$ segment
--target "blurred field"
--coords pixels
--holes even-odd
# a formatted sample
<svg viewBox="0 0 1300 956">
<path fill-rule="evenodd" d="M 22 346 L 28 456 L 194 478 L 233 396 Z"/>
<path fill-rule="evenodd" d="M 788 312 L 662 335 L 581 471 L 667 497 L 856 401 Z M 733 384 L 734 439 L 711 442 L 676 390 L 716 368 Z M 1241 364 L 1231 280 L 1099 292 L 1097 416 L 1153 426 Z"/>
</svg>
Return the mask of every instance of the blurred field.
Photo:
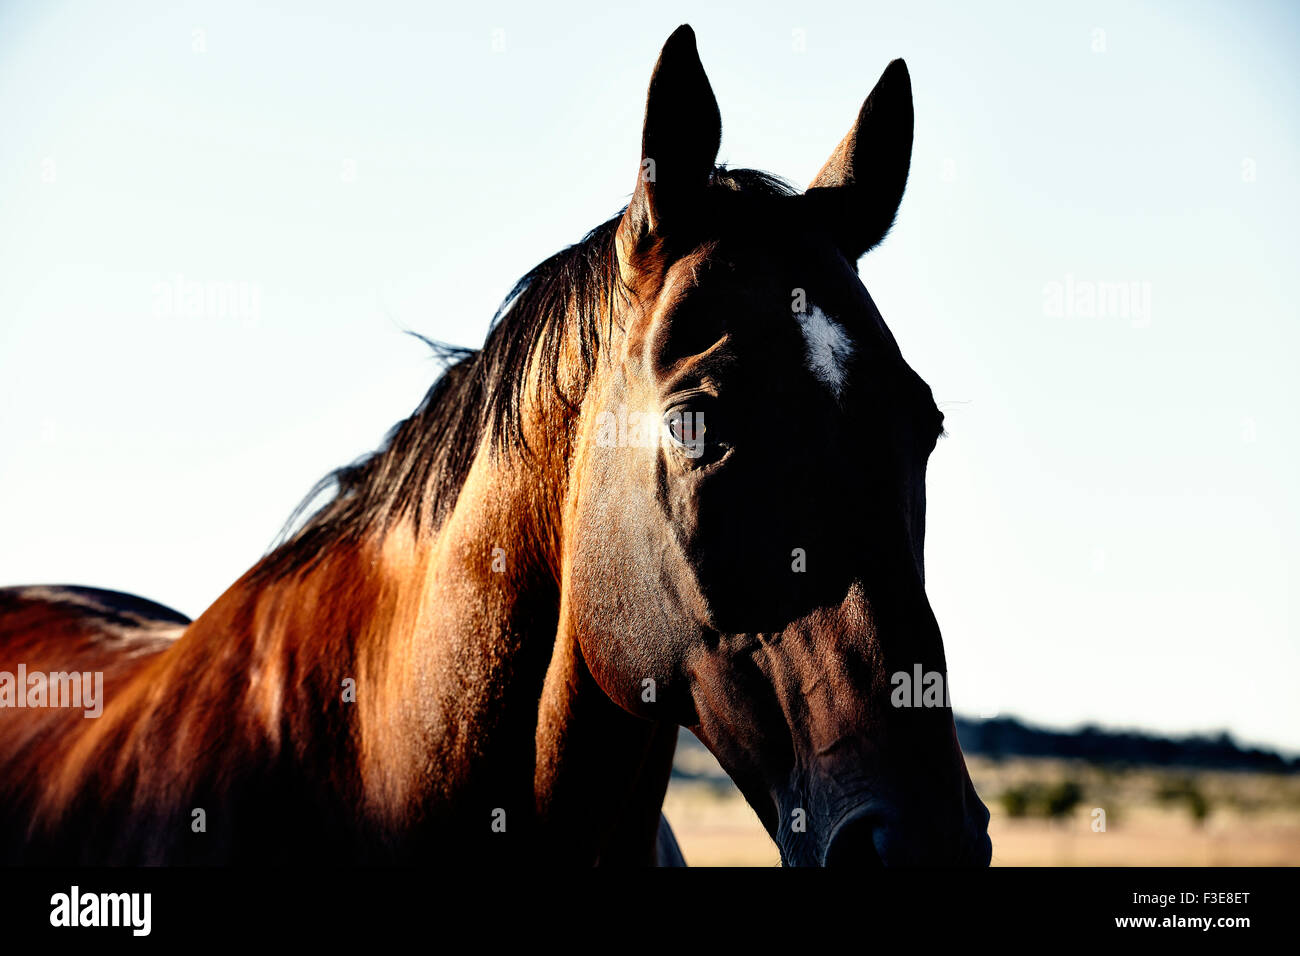
<svg viewBox="0 0 1300 956">
<path fill-rule="evenodd" d="M 1131 865 L 1218 866 L 1300 865 L 1300 775 L 1245 772 L 1215 772 L 1146 767 L 1122 767 L 1038 758 L 991 759 L 967 757 L 972 779 L 992 813 L 993 864 L 1008 866 L 1127 866 Z M 750 808 L 707 750 L 683 740 L 664 809 L 689 865 L 778 866 L 777 851 Z M 1094 832 L 1094 808 L 1105 809 L 1105 832 Z"/>
</svg>

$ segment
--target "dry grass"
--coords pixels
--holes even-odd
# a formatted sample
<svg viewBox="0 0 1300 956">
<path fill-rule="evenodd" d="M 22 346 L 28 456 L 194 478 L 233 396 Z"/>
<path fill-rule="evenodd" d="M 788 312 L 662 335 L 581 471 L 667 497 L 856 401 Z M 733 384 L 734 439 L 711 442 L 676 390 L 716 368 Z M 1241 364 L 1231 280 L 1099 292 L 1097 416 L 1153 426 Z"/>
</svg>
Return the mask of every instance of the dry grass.
<svg viewBox="0 0 1300 956">
<path fill-rule="evenodd" d="M 993 865 L 1064 866 L 1117 866 L 1138 865 L 1211 866 L 1300 865 L 1300 775 L 1195 771 L 1145 767 L 1107 767 L 1072 761 L 1020 758 L 997 761 L 968 757 L 971 776 L 992 813 L 990 832 L 994 847 Z M 703 748 L 681 748 L 678 767 L 690 777 L 674 777 L 664 806 L 688 863 L 695 865 L 769 866 L 779 864 L 778 853 L 750 808 Z M 1073 792 L 1079 799 L 1070 810 L 1057 805 L 1058 816 L 1049 818 L 1037 794 Z M 1094 808 L 1105 809 L 1105 832 L 1094 830 Z"/>
</svg>

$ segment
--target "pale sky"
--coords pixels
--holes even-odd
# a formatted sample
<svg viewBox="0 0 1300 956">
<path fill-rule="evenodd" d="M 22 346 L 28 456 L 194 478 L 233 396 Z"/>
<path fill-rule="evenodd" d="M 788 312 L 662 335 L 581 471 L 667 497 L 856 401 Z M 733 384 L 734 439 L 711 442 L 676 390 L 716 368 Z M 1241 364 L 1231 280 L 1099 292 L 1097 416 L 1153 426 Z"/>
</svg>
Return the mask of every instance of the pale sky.
<svg viewBox="0 0 1300 956">
<path fill-rule="evenodd" d="M 863 277 L 911 363 L 931 384 L 949 425 L 929 468 L 928 590 L 945 635 L 954 706 L 966 714 L 1000 712 L 1059 727 L 1087 721 L 1176 733 L 1226 728 L 1245 741 L 1300 750 L 1300 628 L 1293 608 L 1300 554 L 1298 398 L 1300 318 L 1291 285 L 1297 264 L 1300 8 L 1286 3 L 1011 4 L 783 3 L 641 5 L 480 3 L 445 11 L 425 4 L 9 3 L 0 6 L 0 583 L 80 583 L 132 591 L 196 616 L 261 554 L 301 496 L 326 471 L 370 449 L 419 402 L 437 367 L 405 329 L 477 346 L 497 304 L 520 274 L 621 207 L 635 179 L 644 91 L 659 47 L 677 23 L 691 22 L 723 114 L 722 161 L 770 170 L 804 185 L 829 154 L 889 59 L 906 57 L 913 78 L 917 122 L 912 174 L 894 233 L 861 263 Z M 178 307 L 162 292 L 178 282 L 243 292 L 246 309 Z M 1104 282 L 1135 290 L 1131 308 L 1080 314 Z"/>
</svg>

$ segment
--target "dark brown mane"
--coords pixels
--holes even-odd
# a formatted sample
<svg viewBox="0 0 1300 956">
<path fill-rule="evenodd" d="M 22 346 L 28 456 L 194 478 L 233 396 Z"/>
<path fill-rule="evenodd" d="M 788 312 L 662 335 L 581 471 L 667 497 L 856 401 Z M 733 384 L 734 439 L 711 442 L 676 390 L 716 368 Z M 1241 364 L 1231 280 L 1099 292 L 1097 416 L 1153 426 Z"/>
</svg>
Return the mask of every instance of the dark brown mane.
<svg viewBox="0 0 1300 956">
<path fill-rule="evenodd" d="M 447 366 L 414 413 L 391 429 L 381 448 L 327 475 L 317 483 L 292 514 L 277 545 L 258 567 L 259 574 L 280 575 L 310 565 L 330 542 L 352 540 L 404 517 L 413 520 L 417 528 L 436 528 L 454 504 L 484 435 L 490 432 L 496 452 L 528 454 L 520 416 L 530 363 L 536 358 L 540 364 L 539 390 L 550 389 L 558 401 L 575 408 L 608 334 L 619 299 L 625 295 L 613 243 L 624 209 L 575 243 L 538 264 L 516 283 L 494 315 L 485 343 L 479 350 L 452 346 L 419 336 Z M 716 168 L 709 185 L 714 188 L 758 197 L 791 196 L 797 191 L 783 179 L 758 170 Z M 563 394 L 558 369 L 570 335 L 579 361 L 577 395 Z M 315 501 L 332 489 L 333 496 L 293 531 Z"/>
</svg>

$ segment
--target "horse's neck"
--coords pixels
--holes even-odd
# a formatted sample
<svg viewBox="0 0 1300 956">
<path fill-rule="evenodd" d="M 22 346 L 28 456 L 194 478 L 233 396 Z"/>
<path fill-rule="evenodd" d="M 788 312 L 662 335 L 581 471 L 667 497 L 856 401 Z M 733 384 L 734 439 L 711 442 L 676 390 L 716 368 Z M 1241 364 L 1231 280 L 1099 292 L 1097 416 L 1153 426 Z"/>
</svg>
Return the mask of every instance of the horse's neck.
<svg viewBox="0 0 1300 956">
<path fill-rule="evenodd" d="M 238 688 L 242 700 L 218 702 L 215 691 L 193 697 L 248 722 L 243 731 L 305 762 L 319 758 L 323 724 L 346 741 L 332 747 L 326 759 L 351 766 L 307 766 L 312 774 L 350 780 L 349 792 L 373 824 L 392 837 L 407 838 L 424 826 L 444 835 L 450 822 L 469 844 L 495 840 L 494 847 L 542 841 L 555 855 L 581 861 L 640 859 L 652 847 L 676 733 L 627 716 L 607 699 L 589 675 L 576 643 L 560 622 L 559 559 L 563 482 L 541 480 L 526 468 L 483 452 L 478 456 L 449 516 L 436 532 L 419 534 L 404 521 L 353 542 L 331 545 L 308 569 L 266 581 L 254 572 L 238 583 L 193 624 L 170 661 L 178 687 Z"/>
<path fill-rule="evenodd" d="M 436 532 L 417 532 L 411 521 L 393 521 L 351 540 L 327 544 L 306 568 L 267 578 L 253 570 L 190 626 L 172 666 L 184 670 L 189 660 L 251 672 L 245 683 L 251 710 L 260 713 L 268 736 L 303 722 L 304 739 L 277 741 L 309 752 L 320 743 L 307 739 L 312 714 L 343 723 L 354 745 L 359 794 L 371 816 L 399 830 L 417 819 L 461 809 L 477 790 L 496 802 L 482 812 L 486 828 L 492 808 L 516 809 L 520 818 L 531 808 L 533 732 L 537 700 L 554 639 L 558 599 L 554 575 L 547 573 L 539 527 L 526 519 L 540 512 L 519 499 L 528 492 L 515 472 L 495 464 L 485 454 L 471 470 L 456 507 Z M 209 672 L 208 681 L 239 684 L 239 675 Z"/>
<path fill-rule="evenodd" d="M 423 644 L 437 662 L 432 670 L 443 678 L 439 712 L 456 716 L 432 728 L 432 737 L 450 750 L 443 763 L 452 779 L 474 779 L 468 799 L 471 820 L 487 828 L 494 811 L 510 803 L 521 810 L 523 836 L 539 842 L 551 858 L 577 863 L 651 863 L 676 739 L 677 725 L 656 725 L 631 716 L 609 700 L 589 672 L 562 605 L 562 517 L 568 482 L 556 475 L 562 462 L 551 460 L 549 475 L 483 453 L 479 457 L 440 536 L 434 560 L 433 590 L 440 595 L 433 639 Z M 534 434 L 531 448 L 543 446 L 542 436 Z"/>
<path fill-rule="evenodd" d="M 555 856 L 584 863 L 652 865 L 662 803 L 669 779 L 678 730 L 675 723 L 654 724 L 629 715 L 610 700 L 589 672 L 572 631 L 562 623 L 554 648 L 538 713 L 535 783 L 539 820 L 547 834 L 563 834 L 562 842 L 551 844 Z"/>
</svg>

